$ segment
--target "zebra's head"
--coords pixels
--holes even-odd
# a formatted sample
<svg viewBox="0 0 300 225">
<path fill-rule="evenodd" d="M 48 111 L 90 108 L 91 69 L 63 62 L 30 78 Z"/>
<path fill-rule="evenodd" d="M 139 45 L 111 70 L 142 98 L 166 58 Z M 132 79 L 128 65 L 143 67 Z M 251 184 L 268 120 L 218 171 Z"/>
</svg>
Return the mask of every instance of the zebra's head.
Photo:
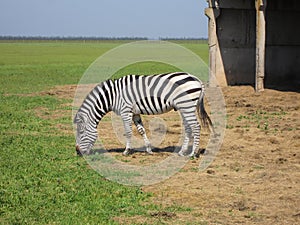
<svg viewBox="0 0 300 225">
<path fill-rule="evenodd" d="M 76 151 L 79 156 L 81 156 L 84 154 L 89 154 L 96 140 L 98 135 L 96 127 L 91 123 L 87 115 L 82 112 L 77 112 L 77 113 L 74 119 L 74 123 L 77 127 L 76 132 Z"/>
</svg>

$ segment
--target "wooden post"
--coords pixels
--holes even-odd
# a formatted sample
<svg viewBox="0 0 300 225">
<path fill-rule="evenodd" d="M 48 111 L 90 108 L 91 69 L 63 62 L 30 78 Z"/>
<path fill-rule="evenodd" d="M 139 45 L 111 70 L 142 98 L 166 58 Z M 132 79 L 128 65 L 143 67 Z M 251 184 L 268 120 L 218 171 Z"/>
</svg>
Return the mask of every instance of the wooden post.
<svg viewBox="0 0 300 225">
<path fill-rule="evenodd" d="M 205 9 L 205 13 L 209 20 L 208 27 L 208 34 L 209 56 L 209 84 L 211 87 L 216 86 L 223 86 L 221 87 L 227 86 L 227 83 L 224 70 L 223 62 L 220 51 L 218 40 L 216 19 L 219 17 L 220 13 L 219 5 L 217 0 L 208 0 L 209 6 L 209 7 Z"/>
<path fill-rule="evenodd" d="M 267 0 L 256 0 L 256 71 L 255 88 L 257 92 L 263 91 L 264 89 L 265 66 L 265 48 L 266 28 L 266 24 L 265 20 L 266 14 L 266 8 Z"/>
</svg>

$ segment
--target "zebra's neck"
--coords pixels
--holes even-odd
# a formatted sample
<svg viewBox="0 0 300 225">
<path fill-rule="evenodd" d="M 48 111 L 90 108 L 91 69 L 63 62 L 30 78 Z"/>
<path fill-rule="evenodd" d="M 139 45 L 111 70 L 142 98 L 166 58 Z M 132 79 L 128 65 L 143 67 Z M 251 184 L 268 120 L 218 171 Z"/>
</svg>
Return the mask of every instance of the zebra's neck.
<svg viewBox="0 0 300 225">
<path fill-rule="evenodd" d="M 113 104 L 113 90 L 113 83 L 109 80 L 98 85 L 88 94 L 81 107 L 81 111 L 84 111 L 87 115 L 92 123 L 94 123 L 96 127 L 98 124 L 104 116 L 106 114 L 110 111 L 111 111 L 111 107 Z"/>
</svg>

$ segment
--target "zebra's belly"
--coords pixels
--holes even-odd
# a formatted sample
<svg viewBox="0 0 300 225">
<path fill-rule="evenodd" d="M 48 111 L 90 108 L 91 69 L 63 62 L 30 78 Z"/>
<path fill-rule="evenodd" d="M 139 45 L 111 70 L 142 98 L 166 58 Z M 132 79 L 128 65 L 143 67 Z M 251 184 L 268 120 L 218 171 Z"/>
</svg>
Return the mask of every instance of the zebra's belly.
<svg viewBox="0 0 300 225">
<path fill-rule="evenodd" d="M 156 111 L 154 110 L 149 108 L 147 109 L 143 109 L 136 114 L 152 115 L 162 114 L 170 111 L 173 109 L 174 109 L 174 107 L 170 107 L 160 111 Z"/>
<path fill-rule="evenodd" d="M 161 114 L 165 113 L 174 109 L 174 106 L 170 103 L 169 102 L 162 104 L 147 104 L 144 102 L 137 102 L 139 103 L 135 103 L 133 107 L 134 108 L 133 112 L 136 114 L 152 115 Z"/>
</svg>

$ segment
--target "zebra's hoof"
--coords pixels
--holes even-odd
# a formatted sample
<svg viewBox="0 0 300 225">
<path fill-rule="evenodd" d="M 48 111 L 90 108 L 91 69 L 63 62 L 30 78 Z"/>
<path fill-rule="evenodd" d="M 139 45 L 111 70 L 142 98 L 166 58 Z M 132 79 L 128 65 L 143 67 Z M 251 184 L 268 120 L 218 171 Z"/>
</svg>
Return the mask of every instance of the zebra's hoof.
<svg viewBox="0 0 300 225">
<path fill-rule="evenodd" d="M 125 149 L 125 150 L 122 154 L 124 155 L 122 156 L 127 156 L 132 153 L 132 150 L 130 149 Z"/>
<path fill-rule="evenodd" d="M 178 152 L 178 156 L 184 157 L 185 156 L 182 152 Z"/>
<path fill-rule="evenodd" d="M 153 155 L 153 153 L 151 149 L 150 151 L 145 151 L 148 153 L 146 154 Z"/>
<path fill-rule="evenodd" d="M 196 158 L 194 154 L 191 154 L 187 156 L 191 159 L 189 160 L 192 160 Z"/>
</svg>

